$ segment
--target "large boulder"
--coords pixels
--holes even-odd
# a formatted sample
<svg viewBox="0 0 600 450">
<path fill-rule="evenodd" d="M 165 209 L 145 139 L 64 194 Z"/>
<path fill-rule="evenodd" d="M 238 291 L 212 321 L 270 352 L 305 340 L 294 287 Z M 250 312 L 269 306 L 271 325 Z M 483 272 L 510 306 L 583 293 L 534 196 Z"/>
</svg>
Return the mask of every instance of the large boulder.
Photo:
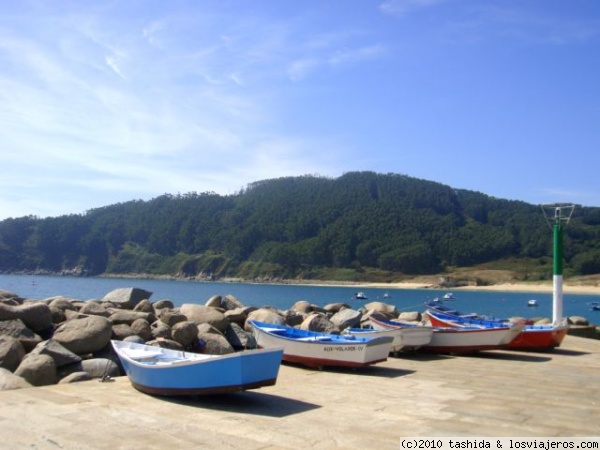
<svg viewBox="0 0 600 450">
<path fill-rule="evenodd" d="M 105 317 L 109 317 L 111 313 L 103 304 L 95 301 L 88 301 L 83 304 L 79 311 L 81 314 L 90 315 L 95 315 Z"/>
<path fill-rule="evenodd" d="M 332 316 L 330 320 L 340 331 L 347 328 L 351 328 L 359 326 L 362 316 L 361 312 L 353 309 L 345 308 L 339 311 Z"/>
<path fill-rule="evenodd" d="M 285 321 L 283 317 L 275 311 L 269 308 L 259 308 L 249 313 L 244 328 L 247 331 L 252 331 L 250 326 L 248 322 L 252 320 L 261 322 L 274 324 L 281 325 L 285 325 Z"/>
<path fill-rule="evenodd" d="M 56 308 L 54 309 L 59 309 L 64 311 L 68 309 L 69 310 L 77 311 L 77 308 L 74 303 L 74 300 L 67 297 L 59 296 L 56 297 L 52 297 L 45 300 L 48 304 L 51 309 Z"/>
<path fill-rule="evenodd" d="M 79 372 L 74 372 L 68 375 L 67 375 L 59 380 L 58 384 L 65 384 L 84 381 L 88 381 L 92 379 L 90 376 L 87 372 L 83 371 L 77 371 Z"/>
<path fill-rule="evenodd" d="M 227 294 L 223 299 L 221 303 L 221 306 L 226 310 L 232 310 L 238 308 L 243 308 L 244 306 L 242 302 L 233 295 L 231 294 Z"/>
<path fill-rule="evenodd" d="M 202 325 L 198 326 L 198 332 L 197 336 L 200 342 L 203 353 L 220 355 L 233 353 L 234 349 L 233 347 L 222 333 L 206 323 Z"/>
<path fill-rule="evenodd" d="M 8 370 L 12 372 L 18 367 L 25 354 L 25 349 L 19 340 L 12 336 L 0 335 L 0 367 Z"/>
<path fill-rule="evenodd" d="M 0 391 L 20 389 L 34 387 L 23 378 L 19 376 L 15 375 L 10 371 L 4 368 L 0 367 Z"/>
<path fill-rule="evenodd" d="M 14 319 L 10 320 L 0 320 L 0 335 L 12 336 L 18 340 L 23 346 L 26 352 L 31 351 L 38 343 L 42 342 L 42 338 L 27 327 L 25 325 L 21 319 Z"/>
<path fill-rule="evenodd" d="M 42 386 L 56 384 L 58 380 L 56 364 L 51 356 L 44 354 L 28 354 L 22 361 L 15 371 L 14 374 L 21 377 L 34 386 Z"/>
<path fill-rule="evenodd" d="M 132 309 L 143 300 L 148 300 L 153 293 L 143 289 L 137 288 L 120 288 L 112 291 L 105 295 L 102 300 L 104 302 L 109 302 L 116 305 L 121 308 L 126 309 Z"/>
<path fill-rule="evenodd" d="M 255 338 L 252 333 L 244 330 L 241 326 L 236 323 L 232 323 L 227 329 L 225 333 L 225 337 L 227 340 L 235 350 L 253 349 L 257 348 L 257 343 Z"/>
<path fill-rule="evenodd" d="M 205 306 L 216 308 L 221 308 L 222 306 L 222 297 L 219 295 L 214 295 L 208 299 L 205 304 Z"/>
<path fill-rule="evenodd" d="M 163 310 L 159 316 L 159 320 L 170 327 L 173 327 L 176 323 L 180 322 L 187 321 L 187 316 L 179 312 L 170 310 Z"/>
<path fill-rule="evenodd" d="M 53 338 L 69 350 L 79 355 L 83 355 L 93 353 L 102 349 L 109 343 L 112 335 L 112 331 L 111 322 L 106 318 L 99 316 L 86 316 L 88 317 L 73 319 L 65 322 L 56 329 L 54 333 Z"/>
<path fill-rule="evenodd" d="M 300 329 L 310 331 L 314 331 L 328 333 L 339 333 L 340 329 L 325 316 L 320 314 L 311 314 L 305 318 L 300 327 Z"/>
<path fill-rule="evenodd" d="M 150 301 L 147 299 L 145 299 L 141 301 L 133 308 L 134 311 L 141 312 L 150 313 L 154 314 L 155 312 L 154 308 Z"/>
<path fill-rule="evenodd" d="M 164 299 L 156 302 L 152 305 L 155 311 L 157 311 L 161 309 L 173 309 L 174 307 L 174 303 L 170 300 Z"/>
<path fill-rule="evenodd" d="M 185 315 L 188 321 L 194 322 L 197 325 L 207 323 L 219 330 L 219 331 L 224 332 L 229 325 L 229 322 L 226 318 L 223 313 L 214 308 L 195 304 L 183 304 L 180 308 L 181 314 Z"/>
<path fill-rule="evenodd" d="M 395 305 L 392 305 L 381 302 L 371 302 L 367 304 L 363 305 L 366 310 L 372 310 L 386 314 L 393 314 L 397 316 L 397 310 Z"/>
<path fill-rule="evenodd" d="M 9 320 L 20 319 L 28 328 L 37 333 L 51 328 L 52 324 L 52 313 L 49 306 L 45 303 L 38 301 L 32 301 L 17 305 L 12 305 L 0 302 L 0 320 Z"/>
<path fill-rule="evenodd" d="M 38 344 L 28 355 L 43 354 L 53 357 L 56 367 L 60 367 L 71 364 L 80 362 L 83 359 L 78 355 L 69 350 L 54 339 L 49 339 Z"/>
<path fill-rule="evenodd" d="M 398 320 L 406 322 L 418 322 L 422 321 L 423 318 L 421 313 L 417 311 L 414 311 L 410 312 L 403 312 L 398 315 Z"/>
<path fill-rule="evenodd" d="M 151 323 L 156 320 L 156 316 L 152 313 L 142 312 L 138 311 L 124 310 L 116 310 L 109 316 L 109 320 L 115 325 L 120 324 L 127 324 L 129 325 L 138 319 L 143 319 Z"/>
<path fill-rule="evenodd" d="M 75 373 L 83 372 L 87 373 L 90 378 L 103 378 L 106 376 L 120 376 L 120 371 L 119 367 L 113 360 L 106 358 L 91 358 L 93 359 L 82 360 L 81 362 L 62 367 L 58 372 L 59 379 L 61 380 Z"/>
<path fill-rule="evenodd" d="M 184 321 L 176 323 L 171 329 L 171 333 L 172 339 L 181 344 L 183 347 L 187 348 L 191 346 L 196 342 L 198 333 L 198 326 L 194 322 L 188 321 Z"/>
<path fill-rule="evenodd" d="M 152 331 L 150 323 L 146 320 L 142 319 L 136 319 L 130 326 L 133 331 L 145 341 L 153 339 Z"/>
</svg>

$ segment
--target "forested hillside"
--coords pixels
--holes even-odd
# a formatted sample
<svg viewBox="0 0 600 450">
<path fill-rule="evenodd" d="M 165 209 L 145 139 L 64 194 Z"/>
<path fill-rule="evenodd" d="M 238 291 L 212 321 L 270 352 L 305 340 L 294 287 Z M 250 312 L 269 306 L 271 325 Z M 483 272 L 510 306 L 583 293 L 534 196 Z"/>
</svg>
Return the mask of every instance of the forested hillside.
<svg viewBox="0 0 600 450">
<path fill-rule="evenodd" d="M 0 272 L 59 271 L 76 269 L 91 276 L 106 273 L 142 273 L 187 276 L 241 277 L 322 278 L 325 272 L 334 277 L 364 281 L 370 275 L 390 279 L 405 275 L 441 273 L 450 268 L 471 266 L 505 260 L 524 261 L 528 267 L 546 267 L 537 273 L 551 275 L 552 236 L 539 205 L 500 199 L 402 175 L 353 172 L 334 179 L 315 176 L 291 177 L 255 182 L 236 195 L 223 196 L 212 193 L 164 195 L 149 201 L 132 201 L 91 210 L 84 214 L 41 219 L 34 217 L 11 218 L 0 222 Z M 565 268 L 571 274 L 600 274 L 600 208 L 577 207 L 565 232 Z"/>
</svg>

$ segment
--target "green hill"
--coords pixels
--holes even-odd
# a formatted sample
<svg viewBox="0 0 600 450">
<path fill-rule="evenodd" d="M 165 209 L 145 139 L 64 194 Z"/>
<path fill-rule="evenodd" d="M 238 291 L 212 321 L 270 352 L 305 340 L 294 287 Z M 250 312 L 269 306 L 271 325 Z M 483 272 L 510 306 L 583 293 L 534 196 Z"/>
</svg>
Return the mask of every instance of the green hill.
<svg viewBox="0 0 600 450">
<path fill-rule="evenodd" d="M 444 273 L 459 267 L 481 266 L 503 268 L 509 263 L 525 279 L 542 279 L 551 277 L 552 237 L 539 205 L 501 199 L 403 175 L 353 172 L 334 179 L 315 176 L 289 177 L 255 182 L 233 195 L 223 196 L 212 193 L 164 195 L 149 201 L 132 201 L 91 210 L 84 214 L 41 219 L 34 217 L 11 218 L 0 222 L 0 272 L 72 272 L 92 275 L 141 273 L 190 277 L 293 278 L 359 281 L 396 281 L 408 276 Z M 564 236 L 565 275 L 584 275 L 600 273 L 600 208 L 577 207 Z"/>
</svg>

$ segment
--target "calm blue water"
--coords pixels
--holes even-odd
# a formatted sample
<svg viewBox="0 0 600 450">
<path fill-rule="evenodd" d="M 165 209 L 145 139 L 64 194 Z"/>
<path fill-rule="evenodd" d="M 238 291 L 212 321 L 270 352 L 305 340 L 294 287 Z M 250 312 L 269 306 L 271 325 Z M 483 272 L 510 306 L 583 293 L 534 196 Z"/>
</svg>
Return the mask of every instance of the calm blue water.
<svg viewBox="0 0 600 450">
<path fill-rule="evenodd" d="M 10 291 L 29 299 L 42 299 L 59 295 L 81 300 L 99 299 L 112 290 L 125 287 L 138 287 L 152 292 L 151 301 L 169 299 L 177 306 L 186 303 L 204 304 L 213 295 L 233 295 L 245 304 L 259 307 L 267 305 L 286 310 L 299 300 L 305 300 L 320 306 L 336 302 L 344 302 L 356 308 L 372 301 L 381 301 L 395 305 L 400 311 L 423 311 L 423 302 L 443 295 L 446 291 L 427 289 L 390 289 L 343 287 L 323 287 L 303 285 L 283 285 L 155 280 L 103 278 L 89 278 L 17 275 L 0 275 L 0 290 Z M 501 292 L 479 292 L 454 290 L 456 299 L 445 304 L 464 312 L 474 312 L 495 316 L 552 317 L 552 294 Z M 592 323 L 600 323 L 600 311 L 590 311 L 589 302 L 600 301 L 600 296 L 572 294 L 563 294 L 563 316 L 584 316 Z M 368 300 L 352 300 L 353 294 L 359 290 L 367 294 Z M 526 307 L 527 299 L 538 299 L 539 308 Z M 382 298 L 387 291 L 391 298 Z"/>
</svg>

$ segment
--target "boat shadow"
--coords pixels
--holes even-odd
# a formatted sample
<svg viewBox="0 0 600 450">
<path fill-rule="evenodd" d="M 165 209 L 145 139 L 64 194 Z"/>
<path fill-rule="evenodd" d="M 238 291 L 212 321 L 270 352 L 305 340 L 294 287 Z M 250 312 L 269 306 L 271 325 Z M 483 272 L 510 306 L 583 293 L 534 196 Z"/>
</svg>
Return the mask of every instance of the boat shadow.
<svg viewBox="0 0 600 450">
<path fill-rule="evenodd" d="M 242 392 L 221 394 L 202 396 L 177 396 L 165 398 L 163 400 L 180 405 L 194 408 L 198 408 L 221 411 L 281 418 L 313 410 L 323 406 L 273 394 L 251 391 L 244 391 Z"/>
<path fill-rule="evenodd" d="M 553 359 L 550 355 L 544 357 L 544 354 L 520 351 L 483 351 L 465 355 L 463 356 L 469 357 L 486 359 L 505 360 L 538 363 L 547 362 Z"/>
<path fill-rule="evenodd" d="M 293 367 L 299 370 L 303 370 L 315 372 L 325 372 L 356 375 L 359 376 L 374 376 L 384 378 L 396 378 L 412 374 L 415 371 L 383 366 L 381 365 L 373 365 L 362 367 L 354 367 L 356 368 L 349 367 L 327 366 L 320 369 L 307 367 L 300 364 L 285 362 L 285 366 Z"/>
</svg>

